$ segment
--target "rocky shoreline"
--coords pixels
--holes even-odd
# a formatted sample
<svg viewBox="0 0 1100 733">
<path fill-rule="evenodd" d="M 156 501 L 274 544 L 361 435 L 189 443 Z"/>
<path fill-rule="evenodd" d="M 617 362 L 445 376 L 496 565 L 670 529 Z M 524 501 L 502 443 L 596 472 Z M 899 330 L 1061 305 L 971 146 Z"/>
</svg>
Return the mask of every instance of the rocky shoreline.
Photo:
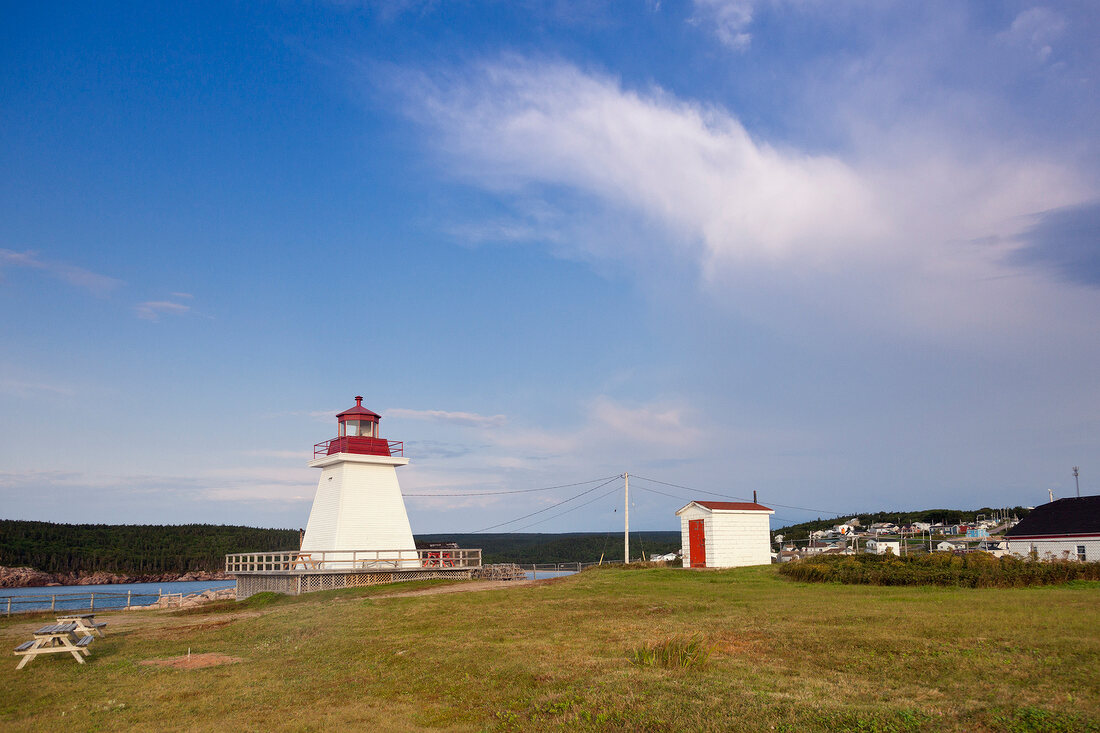
<svg viewBox="0 0 1100 733">
<path fill-rule="evenodd" d="M 16 568 L 0 567 L 0 588 L 12 588 L 87 585 L 202 581 L 231 580 L 232 578 L 223 572 L 199 571 L 185 573 L 127 574 L 117 574 L 100 571 L 75 573 L 60 573 L 54 574 L 26 567 Z"/>
</svg>

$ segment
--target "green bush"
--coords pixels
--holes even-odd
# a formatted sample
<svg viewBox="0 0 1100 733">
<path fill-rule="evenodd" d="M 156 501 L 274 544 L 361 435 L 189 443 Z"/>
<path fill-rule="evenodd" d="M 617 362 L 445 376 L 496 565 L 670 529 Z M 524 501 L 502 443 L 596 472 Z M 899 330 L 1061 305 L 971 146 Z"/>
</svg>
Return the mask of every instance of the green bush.
<svg viewBox="0 0 1100 733">
<path fill-rule="evenodd" d="M 1040 561 L 1009 556 L 998 558 L 986 553 L 979 552 L 962 555 L 940 553 L 902 557 L 868 554 L 844 556 L 822 556 L 785 564 L 778 571 L 789 579 L 807 582 L 833 582 L 847 584 L 882 585 L 933 585 L 984 588 L 989 587 L 1022 587 L 1065 583 L 1074 580 L 1100 580 L 1100 562 L 1085 563 L 1067 560 Z"/>
</svg>

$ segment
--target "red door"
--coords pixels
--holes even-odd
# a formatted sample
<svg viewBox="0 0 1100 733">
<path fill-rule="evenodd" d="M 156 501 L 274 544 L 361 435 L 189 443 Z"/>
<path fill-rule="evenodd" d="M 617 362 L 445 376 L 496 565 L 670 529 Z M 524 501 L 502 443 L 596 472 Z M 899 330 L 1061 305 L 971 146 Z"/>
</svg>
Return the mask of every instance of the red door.
<svg viewBox="0 0 1100 733">
<path fill-rule="evenodd" d="M 705 535 L 704 534 L 704 520 L 688 520 L 689 538 L 689 545 L 690 567 L 706 567 Z"/>
</svg>

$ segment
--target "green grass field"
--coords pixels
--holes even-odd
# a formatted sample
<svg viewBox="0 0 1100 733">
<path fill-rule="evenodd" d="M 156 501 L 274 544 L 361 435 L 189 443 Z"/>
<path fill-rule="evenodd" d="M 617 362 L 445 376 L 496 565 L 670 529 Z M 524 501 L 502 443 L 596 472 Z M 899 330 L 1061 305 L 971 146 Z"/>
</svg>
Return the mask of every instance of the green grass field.
<svg viewBox="0 0 1100 733">
<path fill-rule="evenodd" d="M 110 626 L 83 667 L 64 655 L 42 656 L 17 673 L 13 654 L 0 669 L 0 728 L 7 730 L 557 730 L 694 730 L 1019 731 L 1100 730 L 1100 582 L 1022 589 L 851 586 L 798 583 L 782 579 L 773 567 L 701 572 L 676 569 L 596 570 L 545 583 L 485 591 L 404 597 L 395 594 L 438 586 L 436 582 L 332 592 L 293 598 L 260 597 L 192 612 L 143 612 L 104 614 Z M 642 648 L 695 634 L 709 648 L 699 664 L 671 667 L 636 663 Z M 143 666 L 139 662 L 185 655 L 188 650 L 243 658 L 237 663 L 194 670 Z M 0 621 L 0 638 L 12 648 L 44 621 L 25 618 Z"/>
</svg>

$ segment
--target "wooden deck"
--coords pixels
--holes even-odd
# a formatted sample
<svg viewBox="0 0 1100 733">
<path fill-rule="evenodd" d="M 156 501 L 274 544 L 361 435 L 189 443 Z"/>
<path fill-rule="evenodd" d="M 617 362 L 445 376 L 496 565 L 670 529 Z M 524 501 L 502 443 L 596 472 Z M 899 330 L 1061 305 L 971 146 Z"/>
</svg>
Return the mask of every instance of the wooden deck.
<svg viewBox="0 0 1100 733">
<path fill-rule="evenodd" d="M 240 600 L 261 592 L 274 592 L 292 595 L 340 588 L 368 586 L 428 579 L 468 579 L 481 565 L 481 549 L 429 549 L 425 550 L 366 550 L 254 553 L 239 553 L 226 556 L 226 571 L 236 579 L 236 598 Z"/>
</svg>

